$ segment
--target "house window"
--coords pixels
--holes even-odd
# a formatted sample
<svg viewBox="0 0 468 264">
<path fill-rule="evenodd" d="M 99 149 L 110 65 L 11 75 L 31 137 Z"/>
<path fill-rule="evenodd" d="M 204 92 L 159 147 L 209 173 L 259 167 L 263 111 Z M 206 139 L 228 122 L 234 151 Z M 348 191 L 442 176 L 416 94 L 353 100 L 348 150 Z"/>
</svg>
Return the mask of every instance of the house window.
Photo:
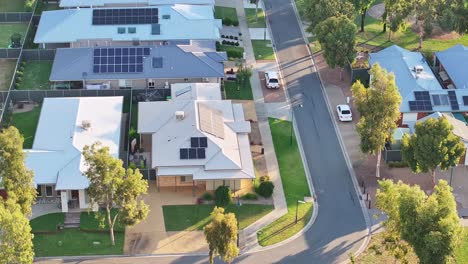
<svg viewBox="0 0 468 264">
<path fill-rule="evenodd" d="M 136 27 L 128 27 L 128 32 L 129 34 L 133 34 L 136 33 Z"/>
<path fill-rule="evenodd" d="M 42 197 L 42 185 L 37 185 L 37 190 L 36 188 L 37 194 L 38 197 Z"/>
<path fill-rule="evenodd" d="M 123 27 L 118 27 L 117 30 L 118 34 L 124 34 L 126 31 L 127 30 Z"/>
<path fill-rule="evenodd" d="M 59 197 L 61 196 L 61 191 L 60 190 L 56 190 L 56 196 Z"/>
<path fill-rule="evenodd" d="M 192 176 L 181 176 L 181 178 L 180 178 L 182 183 L 191 182 L 192 182 L 193 178 L 192 180 Z"/>
<path fill-rule="evenodd" d="M 47 185 L 46 188 L 46 197 L 52 197 L 53 195 L 53 187 L 49 185 Z"/>
</svg>

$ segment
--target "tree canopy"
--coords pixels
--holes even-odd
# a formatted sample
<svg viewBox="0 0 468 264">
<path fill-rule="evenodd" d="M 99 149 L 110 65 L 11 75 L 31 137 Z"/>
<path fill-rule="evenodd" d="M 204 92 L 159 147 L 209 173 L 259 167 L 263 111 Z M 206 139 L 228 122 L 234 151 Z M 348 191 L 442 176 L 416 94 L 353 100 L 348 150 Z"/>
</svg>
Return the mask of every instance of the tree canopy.
<svg viewBox="0 0 468 264">
<path fill-rule="evenodd" d="M 403 158 L 409 165 L 412 171 L 416 173 L 423 172 L 431 172 L 433 184 L 435 185 L 435 171 L 438 166 L 441 170 L 445 170 L 456 165 L 465 152 L 465 148 L 460 138 L 453 134 L 453 126 L 444 118 L 430 118 L 422 122 L 416 123 L 414 135 L 405 134 L 402 140 L 402 152 Z"/>
<path fill-rule="evenodd" d="M 311 0 L 307 1 L 304 1 L 304 4 L 301 4 L 302 10 L 303 15 L 308 22 L 310 22 L 310 26 L 306 30 L 312 33 L 316 33 L 316 27 L 320 22 L 324 21 L 330 17 L 343 15 L 344 16 L 351 20 L 354 20 L 354 9 L 352 4 L 350 1 L 334 0 Z"/>
<path fill-rule="evenodd" d="M 105 216 L 98 212 L 97 217 L 104 221 L 104 217 L 107 217 L 112 245 L 115 245 L 113 229 L 117 219 L 121 217 L 123 222 L 127 225 L 133 225 L 146 218 L 149 208 L 142 199 L 142 195 L 147 193 L 148 185 L 147 181 L 143 179 L 141 173 L 137 170 L 130 169 L 125 170 L 121 160 L 110 155 L 108 147 L 103 147 L 99 142 L 83 148 L 83 155 L 88 167 L 84 174 L 86 175 L 90 183 L 88 192 L 92 205 L 100 204 L 104 204 L 106 209 Z M 111 217 L 111 209 L 114 205 L 119 212 L 113 217 Z"/>
<path fill-rule="evenodd" d="M 27 216 L 31 214 L 31 207 L 35 200 L 37 194 L 33 184 L 33 172 L 25 167 L 25 154 L 22 147 L 24 140 L 22 136 L 16 128 L 12 126 L 4 129 L 0 132 L 0 177 L 2 180 L 1 184 L 2 184 L 8 195 L 8 199 L 12 199 L 20 206 L 22 213 Z"/>
<path fill-rule="evenodd" d="M 384 0 L 385 9 L 383 14 L 382 19 L 384 23 L 384 31 L 385 33 L 387 21 L 390 25 L 389 40 L 391 37 L 391 32 L 396 32 L 404 28 L 405 24 L 405 19 L 413 12 L 414 8 L 414 0 Z"/>
<path fill-rule="evenodd" d="M 355 10 L 359 12 L 361 16 L 361 22 L 360 20 L 361 27 L 360 31 L 363 32 L 364 32 L 365 20 L 366 14 L 368 9 L 374 4 L 375 0 L 353 0 L 352 2 L 354 6 Z"/>
<path fill-rule="evenodd" d="M 376 63 L 370 70 L 371 80 L 370 87 L 366 88 L 360 81 L 356 81 L 351 88 L 355 104 L 360 114 L 360 119 L 357 125 L 357 131 L 360 137 L 360 147 L 363 153 L 376 154 L 377 158 L 376 176 L 380 178 L 380 160 L 381 154 L 386 142 L 390 140 L 394 130 L 397 126 L 397 122 L 400 117 L 400 113 L 399 109 L 402 99 L 395 82 L 395 78 L 393 73 L 388 73 Z"/>
<path fill-rule="evenodd" d="M 237 220 L 233 213 L 224 213 L 224 208 L 220 207 L 215 207 L 211 214 L 212 220 L 208 225 L 204 227 L 205 238 L 209 246 L 209 252 L 210 264 L 214 263 L 214 257 L 218 255 L 226 262 L 230 263 L 238 254 L 239 250 L 236 244 L 237 232 L 238 234 Z"/>
<path fill-rule="evenodd" d="M 456 208 L 456 204 L 450 187 L 446 181 L 441 180 L 435 188 L 433 193 L 428 197 L 417 185 L 411 186 L 405 184 L 400 181 L 396 184 L 389 180 L 379 181 L 380 189 L 377 190 L 376 197 L 376 206 L 385 213 L 388 217 L 384 224 L 386 231 L 407 242 L 414 250 L 419 259 L 421 264 L 438 263 L 446 263 L 449 258 L 453 255 L 454 250 L 460 241 L 461 235 L 463 230 L 460 224 Z"/>
<path fill-rule="evenodd" d="M 356 42 L 355 35 L 357 30 L 355 25 L 351 19 L 341 15 L 337 17 L 330 17 L 318 24 L 315 30 L 316 36 L 324 51 L 324 56 L 327 63 L 331 68 L 335 68 L 337 66 L 342 68 L 349 63 L 353 62 L 356 54 L 355 49 Z"/>
<path fill-rule="evenodd" d="M 20 206 L 10 199 L 6 201 L 0 198 L 0 264 L 23 263 L 33 263 L 34 254 L 31 229 L 28 218 L 23 213 Z"/>
</svg>

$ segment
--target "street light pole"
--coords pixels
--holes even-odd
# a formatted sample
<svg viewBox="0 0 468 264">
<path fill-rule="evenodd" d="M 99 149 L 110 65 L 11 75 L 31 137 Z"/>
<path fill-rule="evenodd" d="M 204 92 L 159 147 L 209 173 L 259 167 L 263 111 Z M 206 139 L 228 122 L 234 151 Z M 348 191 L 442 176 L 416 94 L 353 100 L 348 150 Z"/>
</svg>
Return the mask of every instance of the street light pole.
<svg viewBox="0 0 468 264">
<path fill-rule="evenodd" d="M 301 200 L 297 200 L 296 205 L 296 214 L 295 221 L 296 225 L 298 221 L 298 205 L 299 203 L 304 204 L 305 202 Z"/>
</svg>

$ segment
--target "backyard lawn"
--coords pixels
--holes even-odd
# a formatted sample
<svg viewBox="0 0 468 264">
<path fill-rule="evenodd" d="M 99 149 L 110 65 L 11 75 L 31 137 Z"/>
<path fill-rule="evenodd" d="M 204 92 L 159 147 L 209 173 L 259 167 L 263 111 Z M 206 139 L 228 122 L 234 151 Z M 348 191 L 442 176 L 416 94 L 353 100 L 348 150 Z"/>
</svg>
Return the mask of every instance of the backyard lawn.
<svg viewBox="0 0 468 264">
<path fill-rule="evenodd" d="M 0 0 L 0 13 L 3 12 L 24 12 L 24 0 Z"/>
<path fill-rule="evenodd" d="M 275 60 L 275 55 L 272 47 L 271 46 L 271 41 L 269 40 L 252 40 L 252 44 L 256 60 Z"/>
<path fill-rule="evenodd" d="M 186 230 L 190 231 L 197 230 L 202 230 L 204 226 L 210 222 L 210 215 L 215 205 L 171 205 L 169 206 L 163 206 L 164 219 L 166 231 L 181 231 Z M 272 205 L 244 204 L 239 207 L 235 204 L 231 204 L 226 207 L 226 212 L 231 212 L 236 214 L 236 218 L 238 218 L 239 224 L 239 228 L 243 229 L 256 221 L 274 209 Z"/>
<path fill-rule="evenodd" d="M 27 23 L 0 23 L 0 48 L 8 48 L 11 42 L 11 37 L 14 33 L 18 33 L 21 34 L 23 41 L 24 39 L 28 25 Z"/>
<path fill-rule="evenodd" d="M 224 45 L 219 45 L 217 49 L 219 51 L 226 51 L 227 55 L 230 60 L 237 58 L 243 58 L 244 48 L 236 46 Z"/>
<path fill-rule="evenodd" d="M 41 107 L 37 106 L 31 111 L 19 113 L 14 113 L 12 116 L 12 120 L 11 125 L 16 127 L 24 137 L 24 141 L 23 148 L 28 149 L 32 148 L 34 138 L 36 130 L 40 115 Z"/>
<path fill-rule="evenodd" d="M 215 6 L 215 18 L 219 19 L 223 19 L 228 18 L 232 21 L 238 21 L 236 10 L 235 8 L 227 7 Z"/>
<path fill-rule="evenodd" d="M 81 216 L 81 222 L 80 229 L 75 228 L 71 229 L 65 229 L 59 232 L 51 233 L 35 233 L 33 241 L 36 257 L 61 256 L 97 255 L 122 254 L 125 234 L 122 232 L 115 232 L 115 241 L 116 245 L 112 247 L 108 232 L 104 231 L 96 232 L 96 230 L 100 230 L 97 221 L 94 220 L 93 215 L 88 215 L 85 211 Z M 64 213 L 55 213 L 38 217 L 30 221 L 33 232 L 47 231 L 52 232 L 56 231 L 56 226 L 64 221 Z M 85 229 L 94 230 L 93 232 L 81 231 Z"/>
<path fill-rule="evenodd" d="M 19 83 L 18 90 L 46 90 L 50 89 L 50 84 L 49 79 L 53 63 L 52 61 L 26 61 L 24 68 L 22 79 Z"/>
<path fill-rule="evenodd" d="M 263 10 L 264 9 L 258 8 L 258 19 L 256 19 L 256 9 L 254 8 L 246 8 L 245 11 L 246 16 L 249 29 L 250 28 L 266 28 L 266 24 L 265 17 Z"/>
<path fill-rule="evenodd" d="M 11 81 L 14 71 L 17 60 L 15 59 L 0 59 L 0 91 L 8 91 L 9 87 L 10 87 Z"/>
<path fill-rule="evenodd" d="M 225 81 L 224 83 L 224 87 L 226 95 L 226 99 L 250 100 L 253 100 L 253 96 L 250 81 L 246 81 L 245 85 L 240 85 L 240 87 L 238 91 L 237 82 L 235 81 Z"/>
<path fill-rule="evenodd" d="M 304 228 L 312 215 L 313 207 L 312 203 L 299 204 L 298 213 L 300 219 L 295 225 L 295 216 L 296 204 L 298 200 L 302 200 L 306 197 L 311 196 L 302 161 L 295 136 L 293 133 L 293 144 L 290 146 L 290 136 L 291 122 L 272 118 L 269 118 L 269 122 L 276 154 L 279 165 L 280 173 L 287 204 L 288 208 L 288 213 L 269 225 L 265 227 L 258 232 L 258 241 L 260 245 L 265 246 L 274 244 L 284 240 L 292 236 Z"/>
</svg>

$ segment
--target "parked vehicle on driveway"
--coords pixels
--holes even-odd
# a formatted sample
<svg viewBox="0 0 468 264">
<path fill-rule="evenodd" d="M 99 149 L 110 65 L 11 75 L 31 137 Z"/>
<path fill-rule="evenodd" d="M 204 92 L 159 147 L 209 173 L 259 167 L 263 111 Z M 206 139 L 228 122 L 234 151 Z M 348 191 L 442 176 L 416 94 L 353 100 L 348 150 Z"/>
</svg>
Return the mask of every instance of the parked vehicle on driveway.
<svg viewBox="0 0 468 264">
<path fill-rule="evenodd" d="M 350 121 L 352 121 L 352 113 L 350 109 L 349 105 L 343 104 L 339 105 L 336 106 L 338 107 L 336 107 L 339 120 L 343 122 Z"/>
<path fill-rule="evenodd" d="M 275 72 L 266 72 L 265 75 L 266 83 L 266 87 L 270 89 L 275 89 L 279 88 L 279 83 L 278 74 Z"/>
</svg>

